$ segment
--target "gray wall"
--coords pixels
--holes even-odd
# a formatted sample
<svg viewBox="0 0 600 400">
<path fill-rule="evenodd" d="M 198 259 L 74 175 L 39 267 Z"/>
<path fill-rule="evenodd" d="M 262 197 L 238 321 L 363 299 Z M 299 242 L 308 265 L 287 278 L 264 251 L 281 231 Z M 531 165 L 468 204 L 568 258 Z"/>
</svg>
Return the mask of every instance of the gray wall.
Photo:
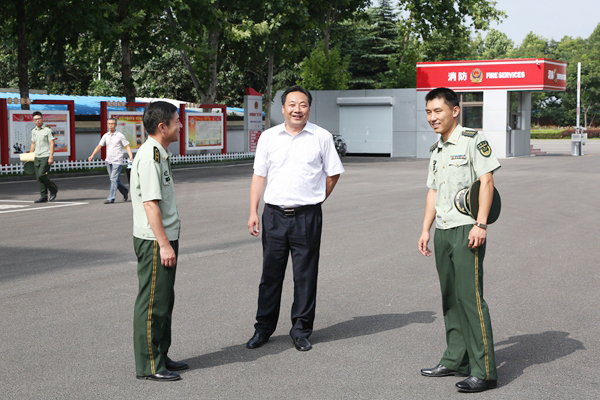
<svg viewBox="0 0 600 400">
<path fill-rule="evenodd" d="M 435 135 L 427 123 L 424 111 L 424 93 L 423 97 L 423 111 L 421 119 L 417 107 L 418 92 L 414 89 L 386 89 L 380 90 L 315 91 L 311 91 L 313 101 L 309 120 L 335 134 L 342 133 L 348 144 L 348 152 L 364 153 L 368 152 L 389 154 L 393 157 L 418 157 L 418 149 L 425 146 L 427 150 L 435 140 Z M 378 121 L 364 121 L 351 132 L 340 132 L 340 126 L 345 124 L 340 119 L 342 114 L 341 109 L 345 108 L 352 109 L 349 113 L 362 113 L 367 116 L 371 107 L 375 108 L 384 107 L 380 105 L 364 105 L 357 101 L 357 105 L 338 105 L 338 99 L 347 98 L 364 98 L 366 104 L 370 98 L 382 98 L 390 96 L 393 100 L 391 106 L 391 138 L 387 138 L 388 132 L 378 132 L 377 128 L 388 129 L 385 123 L 379 126 Z M 280 97 L 283 92 L 279 91 L 275 97 L 271 112 L 271 118 L 273 126 L 284 122 Z M 427 145 L 419 146 L 419 139 L 416 133 L 420 119 L 424 121 L 428 133 L 421 139 L 431 143 Z M 367 137 L 367 147 L 371 147 L 376 151 L 365 151 L 365 146 L 353 149 L 354 139 L 357 135 Z M 387 146 L 382 148 L 383 142 L 387 142 Z M 353 129 L 350 125 L 344 129 Z M 428 157 L 427 153 L 420 157 Z"/>
<path fill-rule="evenodd" d="M 425 97 L 427 92 L 419 92 L 415 89 L 384 89 L 379 90 L 311 91 L 313 98 L 309 120 L 335 134 L 341 133 L 348 145 L 348 153 L 379 153 L 388 154 L 392 157 L 429 158 L 430 154 L 429 149 L 439 138 L 428 124 L 425 109 Z M 483 119 L 483 131 L 492 146 L 497 158 L 529 155 L 531 104 L 531 93 L 524 92 L 520 110 L 524 123 L 521 130 L 513 132 L 512 144 L 510 135 L 506 132 L 507 117 L 507 92 L 499 90 L 484 91 Z M 272 127 L 284 122 L 280 99 L 283 92 L 279 91 L 275 97 L 271 112 Z M 391 134 L 388 120 L 388 109 L 391 109 Z M 384 99 L 392 99 L 386 105 Z M 512 155 L 507 151 L 511 145 Z"/>
</svg>

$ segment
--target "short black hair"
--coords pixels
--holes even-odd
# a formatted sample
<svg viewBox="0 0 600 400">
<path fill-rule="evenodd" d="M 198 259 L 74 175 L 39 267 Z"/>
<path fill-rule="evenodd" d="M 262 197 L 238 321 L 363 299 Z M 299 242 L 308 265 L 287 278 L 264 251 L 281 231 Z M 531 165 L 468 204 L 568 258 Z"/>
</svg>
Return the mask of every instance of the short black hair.
<svg viewBox="0 0 600 400">
<path fill-rule="evenodd" d="M 432 100 L 437 99 L 443 99 L 444 101 L 451 109 L 455 107 L 460 107 L 460 102 L 459 97 L 456 92 L 448 88 L 441 87 L 432 90 L 426 95 L 425 99 L 426 103 Z"/>
<path fill-rule="evenodd" d="M 312 101 L 312 96 L 309 91 L 304 88 L 303 87 L 298 85 L 294 85 L 285 90 L 283 94 L 281 95 L 281 99 L 282 105 L 285 105 L 286 98 L 289 93 L 296 92 L 300 92 L 306 95 L 308 99 L 310 108 Z"/>
<path fill-rule="evenodd" d="M 148 134 L 154 134 L 159 124 L 162 123 L 168 126 L 174 114 L 177 110 L 177 106 L 165 101 L 156 101 L 147 105 L 143 115 L 143 125 Z"/>
<path fill-rule="evenodd" d="M 115 124 L 117 123 L 117 119 L 113 117 L 111 117 L 107 119 L 107 122 L 111 120 L 112 120 L 116 123 Z"/>
<path fill-rule="evenodd" d="M 38 116 L 42 117 L 43 119 L 43 115 L 42 112 L 38 111 L 34 111 L 32 115 L 32 118 Z"/>
</svg>

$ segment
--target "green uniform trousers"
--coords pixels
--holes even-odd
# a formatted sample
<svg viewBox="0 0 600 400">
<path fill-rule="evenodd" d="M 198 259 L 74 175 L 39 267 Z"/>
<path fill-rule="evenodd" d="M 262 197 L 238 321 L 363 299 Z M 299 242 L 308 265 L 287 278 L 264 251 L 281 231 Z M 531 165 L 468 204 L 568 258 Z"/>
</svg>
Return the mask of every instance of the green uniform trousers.
<svg viewBox="0 0 600 400">
<path fill-rule="evenodd" d="M 48 174 L 50 167 L 48 163 L 49 157 L 34 157 L 34 163 L 35 175 L 38 181 L 38 185 L 40 192 L 42 198 L 48 198 L 48 189 L 52 192 L 57 192 L 57 186 L 49 179 Z"/>
<path fill-rule="evenodd" d="M 139 290 L 135 304 L 133 329 L 134 335 L 134 347 L 136 367 L 136 374 L 140 376 L 146 376 L 155 374 L 166 369 L 166 365 L 169 360 L 167 355 L 171 342 L 171 329 L 172 313 L 175 299 L 174 290 L 176 267 L 168 268 L 162 266 L 160 258 L 160 249 L 156 240 L 146 240 L 134 237 L 134 247 L 138 262 L 138 268 Z M 178 241 L 170 241 L 171 245 L 178 256 Z"/>
<path fill-rule="evenodd" d="M 485 253 L 485 243 L 477 248 L 473 249 L 468 248 L 468 236 L 473 225 L 465 225 L 449 229 L 436 229 L 434 243 L 436 264 L 441 286 L 443 312 L 446 331 L 446 337 L 447 347 L 441 360 L 440 364 L 450 369 L 486 380 L 497 380 L 497 376 L 491 323 L 488 307 L 483 298 L 483 261 Z"/>
</svg>

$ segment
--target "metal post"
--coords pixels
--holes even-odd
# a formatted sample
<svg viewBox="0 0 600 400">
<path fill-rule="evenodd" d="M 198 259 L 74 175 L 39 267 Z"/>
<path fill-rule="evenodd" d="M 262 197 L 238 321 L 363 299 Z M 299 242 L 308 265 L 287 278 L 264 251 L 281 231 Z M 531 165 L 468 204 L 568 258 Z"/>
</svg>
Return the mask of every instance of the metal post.
<svg viewBox="0 0 600 400">
<path fill-rule="evenodd" d="M 577 77 L 577 95 L 576 118 L 576 126 L 574 134 L 572 134 L 571 139 L 572 146 L 571 147 L 571 156 L 582 156 L 582 138 L 580 124 L 580 93 L 581 71 L 581 62 L 578 62 Z"/>
<path fill-rule="evenodd" d="M 0 165 L 6 165 L 10 164 L 10 156 L 9 139 L 8 124 L 7 99 L 0 99 Z"/>
<path fill-rule="evenodd" d="M 180 121 L 182 125 L 180 132 L 179 144 L 180 148 L 180 156 L 185 156 L 186 154 L 187 143 L 186 138 L 186 131 L 187 127 L 186 118 L 186 106 L 183 102 L 180 106 Z"/>
<path fill-rule="evenodd" d="M 100 103 L 101 107 L 100 112 L 100 141 L 104 133 L 108 131 L 107 130 L 107 120 L 108 116 L 107 103 L 106 101 L 101 101 Z M 101 160 L 105 160 L 106 158 L 106 147 L 102 145 L 101 152 Z"/>
</svg>

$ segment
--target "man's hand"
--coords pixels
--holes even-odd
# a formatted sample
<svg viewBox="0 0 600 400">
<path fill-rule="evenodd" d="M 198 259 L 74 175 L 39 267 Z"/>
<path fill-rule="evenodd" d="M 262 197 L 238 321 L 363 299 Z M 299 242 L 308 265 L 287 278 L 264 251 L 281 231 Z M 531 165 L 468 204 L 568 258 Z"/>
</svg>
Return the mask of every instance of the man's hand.
<svg viewBox="0 0 600 400">
<path fill-rule="evenodd" d="M 170 244 L 168 246 L 160 247 L 160 251 L 161 263 L 164 267 L 169 268 L 175 267 L 176 265 L 176 255 L 174 250 Z"/>
<path fill-rule="evenodd" d="M 52 165 L 53 163 L 53 159 L 52 154 L 50 157 L 49 155 L 48 161 L 48 165 Z"/>
<path fill-rule="evenodd" d="M 257 213 L 252 213 L 249 218 L 248 222 L 248 226 L 249 232 L 252 235 L 256 237 L 259 235 L 260 231 L 260 225 L 259 218 Z"/>
<path fill-rule="evenodd" d="M 93 156 L 89 156 L 88 158 L 88 162 L 89 160 L 90 162 L 93 160 Z"/>
<path fill-rule="evenodd" d="M 431 256 L 432 253 L 428 247 L 428 243 L 430 239 L 430 235 L 429 232 L 423 232 L 418 242 L 418 245 L 420 253 L 425 256 Z"/>
<path fill-rule="evenodd" d="M 487 236 L 487 232 L 486 230 L 476 226 L 473 226 L 473 227 L 469 233 L 468 240 L 469 238 L 469 243 L 468 247 L 470 248 L 474 248 L 478 247 L 483 244 L 484 244 Z"/>
</svg>

